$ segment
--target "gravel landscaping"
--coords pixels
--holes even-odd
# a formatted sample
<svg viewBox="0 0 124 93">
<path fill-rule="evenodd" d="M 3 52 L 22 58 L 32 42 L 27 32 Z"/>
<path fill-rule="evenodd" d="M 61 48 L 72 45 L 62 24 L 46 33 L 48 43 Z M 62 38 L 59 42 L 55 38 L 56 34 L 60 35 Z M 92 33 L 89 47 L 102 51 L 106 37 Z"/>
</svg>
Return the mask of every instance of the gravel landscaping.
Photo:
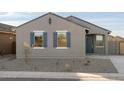
<svg viewBox="0 0 124 93">
<path fill-rule="evenodd" d="M 15 57 L 13 56 L 8 56 L 4 57 L 0 57 L 0 71 L 32 71 L 49 72 L 74 72 L 91 73 L 117 73 L 117 71 L 113 64 L 112 63 L 110 59 L 103 59 L 95 58 L 79 59 L 75 59 L 77 58 L 71 59 L 28 59 L 28 63 L 27 61 L 26 63 L 24 59 L 15 59 Z"/>
</svg>

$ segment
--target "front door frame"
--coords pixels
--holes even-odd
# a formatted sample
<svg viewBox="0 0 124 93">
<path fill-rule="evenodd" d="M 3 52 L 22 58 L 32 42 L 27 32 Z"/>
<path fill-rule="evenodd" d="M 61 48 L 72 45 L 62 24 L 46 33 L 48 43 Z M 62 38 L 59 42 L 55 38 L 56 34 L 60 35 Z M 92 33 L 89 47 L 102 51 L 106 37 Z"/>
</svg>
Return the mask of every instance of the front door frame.
<svg viewBox="0 0 124 93">
<path fill-rule="evenodd" d="M 94 52 L 94 42 L 95 34 L 86 34 L 86 54 L 93 54 Z M 89 38 L 88 39 L 88 37 L 89 37 Z"/>
</svg>

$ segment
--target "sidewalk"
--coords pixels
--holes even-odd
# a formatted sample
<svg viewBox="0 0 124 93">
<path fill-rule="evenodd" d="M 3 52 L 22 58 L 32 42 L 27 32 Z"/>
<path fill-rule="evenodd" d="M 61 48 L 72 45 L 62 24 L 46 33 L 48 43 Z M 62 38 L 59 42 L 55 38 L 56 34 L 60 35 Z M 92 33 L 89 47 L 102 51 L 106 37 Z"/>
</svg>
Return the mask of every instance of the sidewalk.
<svg viewBox="0 0 124 93">
<path fill-rule="evenodd" d="M 0 80 L 30 80 L 28 81 L 33 80 L 42 80 L 40 81 L 45 80 L 61 80 L 59 81 L 66 80 L 74 80 L 78 81 L 76 80 L 83 81 L 111 81 L 115 80 L 117 81 L 124 80 L 124 74 L 106 73 L 91 73 L 93 74 L 89 73 L 73 73 L 57 72 L 30 72 L 14 71 L 0 71 Z"/>
</svg>

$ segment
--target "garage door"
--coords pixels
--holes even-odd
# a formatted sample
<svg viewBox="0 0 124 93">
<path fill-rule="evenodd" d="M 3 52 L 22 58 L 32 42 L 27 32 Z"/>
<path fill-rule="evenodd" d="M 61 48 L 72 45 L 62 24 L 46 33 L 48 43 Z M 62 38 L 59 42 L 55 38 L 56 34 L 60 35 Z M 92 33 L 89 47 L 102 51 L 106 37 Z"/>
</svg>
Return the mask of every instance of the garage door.
<svg viewBox="0 0 124 93">
<path fill-rule="evenodd" d="M 120 42 L 120 54 L 124 54 L 124 42 Z"/>
</svg>

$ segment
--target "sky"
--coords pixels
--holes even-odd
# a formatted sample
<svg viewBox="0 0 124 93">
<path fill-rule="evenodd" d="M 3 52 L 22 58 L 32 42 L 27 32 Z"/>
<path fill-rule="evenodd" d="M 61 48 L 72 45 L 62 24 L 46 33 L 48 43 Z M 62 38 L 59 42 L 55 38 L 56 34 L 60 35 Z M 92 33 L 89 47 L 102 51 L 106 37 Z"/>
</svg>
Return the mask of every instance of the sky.
<svg viewBox="0 0 124 93">
<path fill-rule="evenodd" d="M 111 31 L 112 31 L 112 35 L 117 36 L 119 36 L 124 37 L 124 12 L 54 12 L 57 14 L 61 16 L 66 17 L 72 15 L 80 18 L 84 20 L 95 24 Z M 9 24 L 9 25 L 18 26 L 26 22 L 36 18 L 46 13 L 44 12 L 0 12 L 0 23 Z"/>
</svg>

